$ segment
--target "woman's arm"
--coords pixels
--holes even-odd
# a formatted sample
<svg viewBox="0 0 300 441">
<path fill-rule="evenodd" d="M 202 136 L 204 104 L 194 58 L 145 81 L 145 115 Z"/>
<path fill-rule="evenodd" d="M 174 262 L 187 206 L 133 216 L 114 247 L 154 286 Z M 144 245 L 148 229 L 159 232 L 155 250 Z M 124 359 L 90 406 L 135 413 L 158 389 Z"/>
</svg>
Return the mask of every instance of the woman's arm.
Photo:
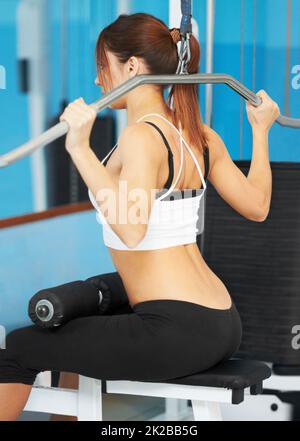
<svg viewBox="0 0 300 441">
<path fill-rule="evenodd" d="M 231 158 L 224 143 L 218 134 L 213 130 L 208 127 L 209 144 L 212 161 L 211 169 L 209 175 L 209 179 L 220 195 L 231 207 L 247 219 L 258 222 L 262 222 L 267 218 L 270 208 L 272 189 L 272 174 L 269 160 L 268 145 L 268 136 L 269 130 L 280 113 L 278 105 L 263 91 L 259 91 L 257 95 L 261 97 L 263 101 L 262 105 L 256 108 L 248 103 L 246 105 L 248 117 L 250 123 L 252 127 L 253 137 L 253 147 L 251 165 L 247 178 L 234 163 Z"/>
<path fill-rule="evenodd" d="M 121 169 L 118 186 L 114 182 L 109 173 L 90 148 L 70 150 L 70 155 L 84 181 L 93 194 L 102 213 L 111 227 L 121 240 L 130 248 L 134 248 L 145 236 L 158 185 L 158 173 L 162 158 L 161 152 L 153 147 L 153 134 L 150 127 L 139 123 L 124 129 L 119 139 L 118 147 L 121 163 Z"/>
<path fill-rule="evenodd" d="M 231 158 L 223 141 L 217 133 L 213 130 L 209 128 L 209 146 L 211 162 L 211 166 L 209 174 L 209 180 L 215 188 L 219 195 L 236 211 L 246 218 L 257 222 L 264 221 L 269 211 L 269 204 L 271 193 L 271 180 L 270 165 L 268 159 L 268 148 L 267 135 L 262 132 L 256 132 L 253 136 L 253 155 L 250 170 L 247 178 L 235 164 Z"/>
<path fill-rule="evenodd" d="M 118 149 L 122 166 L 118 186 L 114 181 L 109 173 L 91 149 L 89 142 L 90 134 L 97 114 L 80 99 L 69 105 L 59 120 L 66 120 L 70 127 L 66 140 L 66 148 L 85 183 L 92 192 L 103 215 L 119 238 L 130 248 L 134 248 L 143 238 L 146 233 L 149 219 L 158 185 L 158 173 L 162 159 L 161 152 L 153 147 L 153 131 L 147 124 L 139 123 L 127 127 L 122 133 L 119 139 Z"/>
<path fill-rule="evenodd" d="M 270 209 L 272 190 L 272 173 L 269 158 L 268 135 L 268 131 L 263 130 L 255 127 L 252 131 L 253 142 L 251 163 L 247 178 L 248 181 L 261 192 L 263 198 L 261 203 L 262 211 L 262 222 L 266 219 Z"/>
</svg>

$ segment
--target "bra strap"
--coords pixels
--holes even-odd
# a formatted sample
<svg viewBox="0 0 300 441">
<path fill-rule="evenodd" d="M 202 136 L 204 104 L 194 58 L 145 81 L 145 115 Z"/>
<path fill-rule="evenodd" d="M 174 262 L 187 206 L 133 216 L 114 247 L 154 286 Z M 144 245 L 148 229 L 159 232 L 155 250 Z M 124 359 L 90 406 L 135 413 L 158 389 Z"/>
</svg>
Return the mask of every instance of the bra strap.
<svg viewBox="0 0 300 441">
<path fill-rule="evenodd" d="M 105 157 L 101 162 L 105 167 L 107 163 L 107 162 L 112 154 L 113 152 L 116 148 L 118 144 L 118 142 L 112 149 Z"/>
<path fill-rule="evenodd" d="M 163 188 L 165 188 L 169 189 L 173 181 L 174 173 L 173 154 L 170 147 L 168 142 L 165 136 L 159 127 L 154 124 L 154 123 L 147 121 L 145 121 L 145 123 L 149 124 L 155 128 L 160 134 L 161 135 L 166 146 L 168 151 L 168 156 L 169 174 L 168 178 L 166 182 L 166 183 Z"/>
<path fill-rule="evenodd" d="M 148 114 L 141 117 L 137 122 L 139 122 L 144 118 L 150 116 L 157 116 L 161 118 L 166 121 L 169 125 L 173 127 L 180 136 L 181 144 L 183 142 L 188 150 L 194 161 L 199 174 L 203 185 L 203 188 L 205 191 L 206 187 L 206 181 L 205 181 L 200 167 L 196 157 L 185 140 L 182 135 L 182 130 L 180 126 L 180 131 L 169 121 L 166 118 L 159 114 L 155 113 L 151 114 Z"/>
<path fill-rule="evenodd" d="M 207 145 L 206 144 L 206 148 L 204 150 L 204 156 L 205 170 L 205 174 L 204 179 L 206 182 L 208 177 L 210 164 L 209 159 L 209 149 Z"/>
</svg>

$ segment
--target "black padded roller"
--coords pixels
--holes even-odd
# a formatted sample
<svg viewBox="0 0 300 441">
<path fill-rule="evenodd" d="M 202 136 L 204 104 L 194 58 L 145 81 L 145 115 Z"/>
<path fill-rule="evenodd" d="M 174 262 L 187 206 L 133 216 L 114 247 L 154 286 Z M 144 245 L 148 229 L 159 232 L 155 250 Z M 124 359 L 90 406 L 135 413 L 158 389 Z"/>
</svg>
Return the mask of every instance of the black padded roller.
<svg viewBox="0 0 300 441">
<path fill-rule="evenodd" d="M 90 278 L 85 281 L 76 281 L 50 288 L 42 290 L 33 296 L 29 302 L 28 311 L 29 316 L 36 325 L 46 328 L 53 328 L 61 325 L 77 317 L 81 317 L 93 315 L 101 315 L 109 313 L 120 307 L 128 304 L 128 298 L 122 281 L 118 273 L 116 272 L 95 276 Z"/>
<path fill-rule="evenodd" d="M 99 314 L 107 314 L 111 313 L 117 309 L 124 306 L 129 304 L 128 297 L 124 285 L 120 276 L 116 271 L 112 273 L 102 274 L 101 275 L 92 277 L 87 279 L 86 282 L 88 282 L 96 288 L 103 293 L 103 298 L 101 303 L 99 307 Z"/>
<path fill-rule="evenodd" d="M 42 327 L 53 327 L 61 325 L 76 317 L 97 314 L 101 300 L 98 290 L 92 284 L 82 281 L 75 281 L 70 283 L 39 291 L 29 302 L 28 313 L 32 321 L 36 324 Z"/>
</svg>

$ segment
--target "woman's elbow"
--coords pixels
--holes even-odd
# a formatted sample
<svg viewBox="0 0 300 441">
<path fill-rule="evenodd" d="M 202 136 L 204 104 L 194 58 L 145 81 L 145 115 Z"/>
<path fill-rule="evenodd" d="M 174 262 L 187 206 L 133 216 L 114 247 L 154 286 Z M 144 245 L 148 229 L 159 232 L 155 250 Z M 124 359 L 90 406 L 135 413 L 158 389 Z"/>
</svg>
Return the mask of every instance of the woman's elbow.
<svg viewBox="0 0 300 441">
<path fill-rule="evenodd" d="M 253 221 L 261 223 L 266 221 L 266 220 L 268 216 L 268 214 L 265 215 L 260 217 L 258 217 Z"/>
<path fill-rule="evenodd" d="M 262 223 L 263 222 L 268 218 L 269 212 L 270 211 L 269 208 L 267 209 L 262 209 L 255 211 L 252 215 L 248 217 L 248 219 L 254 222 L 258 222 Z"/>
<path fill-rule="evenodd" d="M 146 229 L 143 227 L 140 228 L 137 228 L 131 229 L 131 231 L 124 235 L 126 236 L 122 239 L 124 243 L 129 249 L 135 249 L 144 238 L 146 233 Z"/>
</svg>

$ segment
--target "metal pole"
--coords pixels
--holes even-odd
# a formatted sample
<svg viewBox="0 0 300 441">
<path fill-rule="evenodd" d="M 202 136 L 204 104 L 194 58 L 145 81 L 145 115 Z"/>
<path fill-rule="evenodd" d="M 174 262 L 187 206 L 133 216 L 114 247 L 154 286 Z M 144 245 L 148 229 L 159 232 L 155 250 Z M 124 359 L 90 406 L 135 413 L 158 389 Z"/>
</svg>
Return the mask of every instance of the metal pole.
<svg viewBox="0 0 300 441">
<path fill-rule="evenodd" d="M 47 0 L 22 0 L 18 6 L 17 13 L 18 39 L 18 55 L 19 59 L 27 60 L 29 64 L 29 84 L 28 99 L 29 107 L 28 111 L 30 132 L 32 137 L 39 135 L 45 130 L 46 124 L 47 93 L 48 81 L 48 55 L 46 50 L 47 46 Z M 34 211 L 41 211 L 47 209 L 46 186 L 46 172 L 44 152 L 41 149 L 33 154 L 30 162 L 31 168 L 31 176 L 33 192 L 33 201 Z"/>
<path fill-rule="evenodd" d="M 180 22 L 182 17 L 181 12 L 181 0 L 169 0 L 169 27 L 170 29 L 176 27 L 174 28 L 179 28 L 180 26 Z"/>
<path fill-rule="evenodd" d="M 127 125 L 127 114 L 126 110 L 121 110 L 116 112 L 117 132 L 117 139 L 118 139 L 122 131 Z M 117 5 L 117 14 L 118 16 L 122 14 L 129 14 L 131 10 L 131 0 L 118 0 Z"/>
<path fill-rule="evenodd" d="M 240 78 L 241 82 L 244 82 L 244 76 L 245 68 L 244 70 L 245 58 L 245 1 L 241 0 L 241 18 L 240 41 Z M 244 125 L 243 124 L 244 120 L 243 115 L 243 102 L 241 98 L 240 100 L 240 124 L 239 128 L 240 132 L 240 159 L 244 158 L 243 157 L 243 129 Z"/>
<path fill-rule="evenodd" d="M 207 0 L 207 7 L 206 24 L 207 28 L 206 39 L 206 73 L 213 73 L 213 65 L 214 43 L 214 30 L 215 18 L 214 20 L 215 14 L 215 0 Z M 206 87 L 206 101 L 205 99 L 206 107 L 205 114 L 206 124 L 211 127 L 212 123 L 213 101 L 213 93 L 212 84 L 207 84 Z"/>
<path fill-rule="evenodd" d="M 144 84 L 162 84 L 166 85 L 175 84 L 225 84 L 247 100 L 253 105 L 257 107 L 261 104 L 261 98 L 254 93 L 233 77 L 225 74 L 192 74 L 188 75 L 139 75 L 125 82 L 99 100 L 89 105 L 98 112 L 104 109 L 116 100 L 133 89 Z M 62 121 L 42 134 L 16 149 L 4 155 L 0 156 L 0 167 L 4 167 L 16 161 L 33 152 L 37 149 L 47 144 L 64 135 L 68 132 L 69 127 L 66 121 Z M 294 119 L 281 116 L 276 120 L 279 124 L 291 127 L 300 128 L 300 119 Z"/>
</svg>

